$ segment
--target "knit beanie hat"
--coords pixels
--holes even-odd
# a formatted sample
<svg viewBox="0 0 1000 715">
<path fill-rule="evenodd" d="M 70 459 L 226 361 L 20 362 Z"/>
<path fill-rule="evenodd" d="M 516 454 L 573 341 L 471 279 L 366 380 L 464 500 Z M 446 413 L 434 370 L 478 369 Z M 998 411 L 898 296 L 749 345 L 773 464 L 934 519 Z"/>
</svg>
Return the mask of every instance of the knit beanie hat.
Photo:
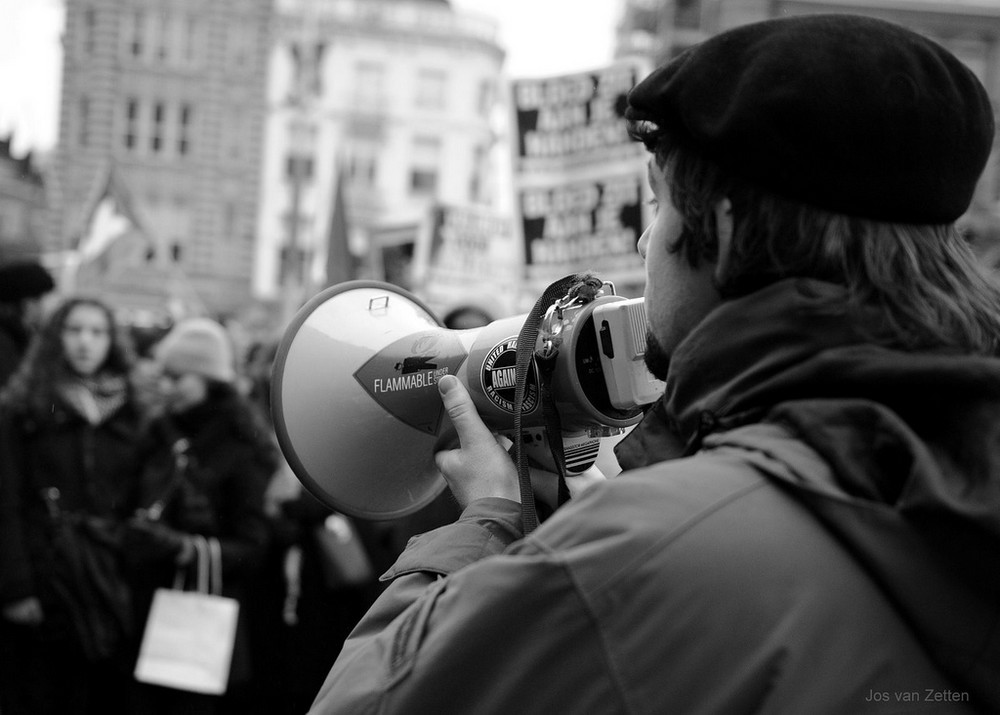
<svg viewBox="0 0 1000 715">
<path fill-rule="evenodd" d="M 994 139 L 993 109 L 985 89 L 973 73 L 948 50 L 915 32 L 885 21 L 846 14 L 823 14 L 775 19 L 741 26 L 717 35 L 690 49 L 644 78 L 628 95 L 627 121 L 651 123 L 736 176 L 782 196 L 831 211 L 883 221 L 920 224 L 952 223 L 968 208 Z"/>
<path fill-rule="evenodd" d="M 18 261 L 0 266 L 0 302 L 13 303 L 26 299 L 39 297 L 53 290 L 55 286 L 54 280 L 48 271 L 38 263 L 29 261 Z"/>
<path fill-rule="evenodd" d="M 234 352 L 228 335 L 223 327 L 216 322 L 205 318 L 191 318 L 177 323 L 165 337 L 154 347 L 154 356 L 164 370 L 180 374 L 193 373 L 219 382 L 230 383 L 235 379 Z"/>
</svg>

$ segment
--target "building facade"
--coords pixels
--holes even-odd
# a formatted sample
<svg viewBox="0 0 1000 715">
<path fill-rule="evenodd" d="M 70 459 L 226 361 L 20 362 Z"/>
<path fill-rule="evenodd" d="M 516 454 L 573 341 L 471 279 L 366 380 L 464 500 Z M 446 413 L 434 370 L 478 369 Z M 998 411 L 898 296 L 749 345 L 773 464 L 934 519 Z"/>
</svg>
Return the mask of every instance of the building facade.
<svg viewBox="0 0 1000 715">
<path fill-rule="evenodd" d="M 625 0 L 623 15 L 618 28 L 616 54 L 643 54 L 659 64 L 712 35 L 740 25 L 769 18 L 818 13 L 854 13 L 891 21 L 930 37 L 949 49 L 969 67 L 983 83 L 996 107 L 1000 96 L 1000 4 L 992 0 Z M 1000 152 L 996 141 L 992 157 L 980 182 L 970 219 L 980 232 L 1000 235 L 997 228 L 1000 211 Z"/>
<path fill-rule="evenodd" d="M 47 202 L 43 177 L 30 152 L 17 158 L 11 152 L 11 137 L 0 138 L 0 263 L 21 259 L 36 258 L 42 253 Z"/>
<path fill-rule="evenodd" d="M 49 250 L 73 252 L 87 230 L 88 210 L 96 203 L 94 194 L 113 172 L 128 187 L 145 232 L 146 250 L 124 254 L 142 256 L 138 264 L 106 273 L 108 297 L 129 300 L 129 290 L 160 283 L 162 276 L 181 274 L 209 312 L 223 314 L 238 311 L 250 298 L 263 137 L 267 58 L 271 29 L 271 0 L 67 0 L 59 136 L 53 163 Z M 121 296 L 115 296 L 115 276 L 124 281 Z"/>
<path fill-rule="evenodd" d="M 498 27 L 492 19 L 455 11 L 446 0 L 276 0 L 276 37 L 271 49 L 266 146 L 260 206 L 255 289 L 263 298 L 313 290 L 339 276 L 366 276 L 405 284 L 416 235 L 433 205 L 490 206 L 497 190 L 491 163 L 495 141 L 494 110 L 499 99 L 504 54 L 497 42 Z M 350 269 L 339 271 L 326 260 L 331 236 L 348 242 Z M 345 215 L 335 216 L 338 203 Z"/>
</svg>

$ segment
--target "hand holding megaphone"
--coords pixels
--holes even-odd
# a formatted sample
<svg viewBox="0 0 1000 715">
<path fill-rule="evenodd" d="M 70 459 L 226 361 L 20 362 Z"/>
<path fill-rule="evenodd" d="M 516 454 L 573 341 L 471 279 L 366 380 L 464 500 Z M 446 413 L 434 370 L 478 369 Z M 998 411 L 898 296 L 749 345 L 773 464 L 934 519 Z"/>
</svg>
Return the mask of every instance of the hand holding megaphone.
<svg viewBox="0 0 1000 715">
<path fill-rule="evenodd" d="M 627 300 L 610 292 L 585 303 L 567 304 L 556 320 L 544 320 L 539 336 L 560 347 L 543 382 L 534 362 L 520 375 L 516 357 L 525 316 L 513 316 L 470 330 L 449 330 L 417 297 L 393 285 L 374 281 L 354 281 L 330 287 L 310 300 L 293 319 L 281 341 L 272 372 L 271 402 L 276 434 L 284 456 L 303 485 L 324 504 L 348 515 L 368 519 L 392 519 L 410 514 L 429 504 L 446 487 L 435 454 L 444 450 L 443 460 L 464 500 L 507 493 L 506 479 L 499 469 L 484 480 L 472 478 L 473 465 L 499 467 L 500 458 L 511 461 L 492 433 L 523 441 L 528 454 L 546 455 L 554 432 L 566 459 L 559 464 L 573 474 L 584 472 L 595 460 L 601 438 L 624 430 L 642 419 L 641 406 L 654 400 L 662 391 L 642 365 L 645 317 L 641 299 Z M 464 449 L 448 456 L 459 428 L 445 407 L 455 408 L 458 419 L 484 423 L 462 436 Z M 551 429 L 544 418 L 546 404 L 560 415 L 559 431 Z M 441 384 L 452 387 L 446 393 L 447 407 L 438 391 Z M 461 391 L 451 397 L 455 379 Z"/>
<path fill-rule="evenodd" d="M 469 393 L 458 378 L 446 376 L 437 384 L 447 413 L 457 433 L 459 448 L 441 450 L 435 454 L 435 462 L 444 477 L 461 509 L 478 499 L 496 497 L 520 501 L 517 472 L 508 450 L 502 445 L 506 440 L 483 422 Z M 556 506 L 555 483 L 559 475 L 539 467 L 531 467 L 531 480 L 536 488 L 536 496 L 546 501 L 552 509 Z M 571 497 L 578 497 L 584 490 L 607 478 L 595 465 L 567 479 Z"/>
<path fill-rule="evenodd" d="M 459 505 L 463 509 L 478 498 L 499 497 L 516 501 L 520 500 L 517 470 L 507 451 L 500 443 L 498 435 L 490 430 L 482 420 L 468 391 L 456 377 L 449 375 L 439 381 L 438 386 L 446 411 L 457 433 L 460 448 L 439 451 L 435 455 L 435 462 L 448 484 Z"/>
</svg>

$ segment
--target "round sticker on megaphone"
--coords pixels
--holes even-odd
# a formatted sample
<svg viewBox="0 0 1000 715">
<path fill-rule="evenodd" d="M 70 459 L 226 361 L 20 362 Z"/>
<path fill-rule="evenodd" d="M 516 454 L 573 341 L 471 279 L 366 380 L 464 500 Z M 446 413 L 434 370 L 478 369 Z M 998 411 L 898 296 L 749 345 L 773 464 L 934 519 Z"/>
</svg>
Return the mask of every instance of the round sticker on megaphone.
<svg viewBox="0 0 1000 715">
<path fill-rule="evenodd" d="M 517 336 L 515 335 L 495 345 L 487 354 L 482 363 L 481 379 L 484 393 L 495 406 L 511 414 L 515 413 Z M 538 404 L 538 387 L 536 375 L 532 365 L 528 368 L 524 396 L 522 402 L 522 413 L 532 412 Z"/>
</svg>

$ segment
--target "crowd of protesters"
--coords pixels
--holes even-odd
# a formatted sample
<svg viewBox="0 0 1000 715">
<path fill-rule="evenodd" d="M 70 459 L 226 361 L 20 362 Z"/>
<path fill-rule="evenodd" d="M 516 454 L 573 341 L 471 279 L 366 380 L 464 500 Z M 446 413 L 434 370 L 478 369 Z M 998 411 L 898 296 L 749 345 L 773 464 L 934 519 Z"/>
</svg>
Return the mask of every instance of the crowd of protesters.
<svg viewBox="0 0 1000 715">
<path fill-rule="evenodd" d="M 377 577 L 403 547 L 409 523 L 370 525 L 336 514 L 302 490 L 277 449 L 268 409 L 269 377 L 278 337 L 240 353 L 223 324 L 204 317 L 183 319 L 151 338 L 117 322 L 116 307 L 98 296 L 60 296 L 50 273 L 34 262 L 0 264 L 0 636 L 0 714 L 77 713 L 294 713 L 307 709 L 348 633 L 379 592 Z M 217 539 L 221 549 L 224 594 L 240 602 L 235 648 L 225 695 L 213 696 L 139 683 L 133 673 L 153 593 L 194 559 L 196 536 Z M 357 541 L 368 565 L 361 578 L 337 582 L 324 568 L 323 531 L 339 528 Z"/>
</svg>

